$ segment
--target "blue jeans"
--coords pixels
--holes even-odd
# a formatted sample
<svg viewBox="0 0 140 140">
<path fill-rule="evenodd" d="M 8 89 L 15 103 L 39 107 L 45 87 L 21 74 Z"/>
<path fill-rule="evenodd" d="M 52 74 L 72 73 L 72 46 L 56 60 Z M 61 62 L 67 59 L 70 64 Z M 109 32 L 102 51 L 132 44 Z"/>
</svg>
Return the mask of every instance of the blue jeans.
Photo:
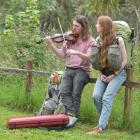
<svg viewBox="0 0 140 140">
<path fill-rule="evenodd" d="M 122 84 L 125 82 L 127 75 L 126 76 L 126 72 L 127 71 L 123 70 L 121 72 L 108 83 L 106 83 L 102 81 L 101 82 L 100 76 L 97 80 L 95 84 L 94 90 L 93 93 L 93 97 L 94 103 L 99 114 L 100 115 L 98 123 L 98 127 L 104 129 L 108 122 L 112 107 L 113 99 L 114 101 L 115 96 L 117 93 Z"/>
</svg>

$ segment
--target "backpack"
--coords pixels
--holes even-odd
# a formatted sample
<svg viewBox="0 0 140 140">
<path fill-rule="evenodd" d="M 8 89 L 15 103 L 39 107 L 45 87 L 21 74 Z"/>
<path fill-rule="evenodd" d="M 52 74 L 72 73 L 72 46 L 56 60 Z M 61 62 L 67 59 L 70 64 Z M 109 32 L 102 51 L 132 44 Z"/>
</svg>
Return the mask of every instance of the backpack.
<svg viewBox="0 0 140 140">
<path fill-rule="evenodd" d="M 119 69 L 121 66 L 121 59 L 120 48 L 117 46 L 119 45 L 118 38 L 121 36 L 124 40 L 125 45 L 127 53 L 128 61 L 127 67 L 128 66 L 132 63 L 131 59 L 132 53 L 131 55 L 132 50 L 131 52 L 132 47 L 130 47 L 131 45 L 131 40 L 133 40 L 132 33 L 133 35 L 133 31 L 130 28 L 128 24 L 124 21 L 113 21 L 113 24 L 116 35 L 116 40 L 113 44 L 109 46 L 108 51 L 108 57 L 107 55 L 108 63 L 109 67 L 111 70 L 112 71 Z M 102 69 L 100 65 L 99 52 L 100 50 L 99 37 L 97 37 L 96 42 L 92 47 L 92 51 L 90 59 L 90 61 L 94 69 L 99 70 L 101 70 Z"/>
<path fill-rule="evenodd" d="M 37 114 L 37 115 L 41 115 L 54 114 L 55 111 L 57 107 L 60 102 L 60 94 L 59 96 L 60 86 L 63 74 L 63 71 L 56 71 L 52 73 L 49 78 L 48 91 L 47 91 L 45 99 L 38 113 Z M 64 113 L 64 108 L 63 111 Z"/>
<path fill-rule="evenodd" d="M 113 21 L 114 28 L 117 36 L 121 36 L 124 40 L 125 45 L 127 53 L 127 57 L 128 61 L 127 63 L 127 67 L 132 66 L 133 60 L 132 61 L 133 57 L 132 59 L 133 55 L 132 57 L 133 53 L 133 47 L 135 46 L 132 46 L 135 39 L 134 40 L 135 36 L 135 32 L 134 28 L 130 28 L 130 27 L 127 22 L 123 21 Z"/>
<path fill-rule="evenodd" d="M 113 24 L 116 35 L 119 36 L 123 37 L 123 38 L 125 42 L 125 43 L 130 41 L 131 32 L 132 32 L 128 24 L 129 23 L 127 23 L 124 21 L 113 21 Z"/>
<path fill-rule="evenodd" d="M 109 71 L 112 71 L 120 69 L 121 65 L 121 52 L 119 47 L 119 43 L 118 41 L 119 37 L 116 37 L 111 45 L 109 45 L 108 50 L 107 61 L 108 59 L 108 65 Z M 90 61 L 94 69 L 101 71 L 102 71 L 102 68 L 100 64 L 100 45 L 101 47 L 100 42 L 100 37 L 98 37 L 96 38 L 96 42 L 92 47 L 91 52 Z"/>
</svg>

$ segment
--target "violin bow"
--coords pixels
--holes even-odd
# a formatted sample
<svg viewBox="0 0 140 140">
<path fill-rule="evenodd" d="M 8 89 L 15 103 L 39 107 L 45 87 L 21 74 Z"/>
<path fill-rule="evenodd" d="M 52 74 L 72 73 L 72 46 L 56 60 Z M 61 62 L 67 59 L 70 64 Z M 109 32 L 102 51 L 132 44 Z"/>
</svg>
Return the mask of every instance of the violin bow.
<svg viewBox="0 0 140 140">
<path fill-rule="evenodd" d="M 64 36 L 64 33 L 60 22 L 59 18 L 57 18 L 58 20 L 59 25 L 61 32 L 63 36 L 64 42 L 66 46 L 66 51 L 68 48 L 66 42 L 66 40 Z"/>
<path fill-rule="evenodd" d="M 63 36 L 64 42 L 66 42 L 64 35 L 64 33 L 60 22 L 59 18 L 57 18 L 61 32 Z"/>
</svg>

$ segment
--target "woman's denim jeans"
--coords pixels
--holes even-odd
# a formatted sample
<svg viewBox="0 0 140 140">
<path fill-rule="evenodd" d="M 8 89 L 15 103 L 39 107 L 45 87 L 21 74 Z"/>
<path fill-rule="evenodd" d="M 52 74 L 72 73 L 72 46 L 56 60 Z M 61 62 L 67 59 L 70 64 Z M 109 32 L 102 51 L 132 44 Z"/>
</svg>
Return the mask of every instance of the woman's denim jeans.
<svg viewBox="0 0 140 140">
<path fill-rule="evenodd" d="M 113 101 L 116 94 L 121 86 L 125 81 L 127 76 L 126 75 L 126 71 L 124 70 L 122 70 L 117 76 L 108 83 L 103 82 L 102 80 L 101 82 L 100 76 L 97 80 L 95 84 L 94 91 L 93 90 L 93 95 L 94 103 L 98 112 L 100 116 L 99 118 L 98 127 L 104 129 L 108 122 L 111 111 Z"/>
</svg>

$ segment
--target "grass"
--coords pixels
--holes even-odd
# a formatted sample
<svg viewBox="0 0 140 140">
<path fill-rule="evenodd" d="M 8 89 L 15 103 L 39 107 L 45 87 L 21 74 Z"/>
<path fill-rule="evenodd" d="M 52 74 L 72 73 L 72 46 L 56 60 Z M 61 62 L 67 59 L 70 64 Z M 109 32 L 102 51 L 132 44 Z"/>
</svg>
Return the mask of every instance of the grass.
<svg viewBox="0 0 140 140">
<path fill-rule="evenodd" d="M 37 111 L 38 111 L 41 105 L 44 98 L 44 94 L 47 90 L 47 82 L 48 82 L 47 78 L 33 78 L 33 84 L 32 91 L 29 96 L 25 96 L 24 91 L 25 93 L 25 77 L 19 76 L 15 76 L 6 74 L 4 75 L 0 75 L 0 123 L 1 121 L 0 128 L 0 140 L 19 140 L 17 139 L 24 140 L 48 140 L 46 139 L 53 140 L 78 140 L 76 139 L 85 140 L 93 140 L 91 139 L 100 140 L 138 140 L 140 135 L 139 131 L 140 129 L 140 125 L 139 127 L 140 121 L 139 115 L 140 113 L 139 108 L 140 104 L 139 99 L 140 101 L 139 89 L 133 89 L 133 93 L 131 119 L 131 125 L 129 129 L 123 129 L 126 127 L 122 123 L 123 112 L 124 100 L 124 88 L 122 88 L 117 95 L 115 100 L 113 104 L 113 107 L 110 119 L 110 129 L 104 132 L 100 135 L 95 136 L 86 134 L 89 128 L 96 126 L 98 119 L 98 115 L 93 104 L 92 96 L 93 84 L 88 84 L 85 88 L 82 95 L 81 107 L 80 109 L 79 120 L 76 126 L 72 129 L 66 130 L 60 132 L 56 131 L 45 131 L 37 129 L 33 129 L 27 128 L 29 129 L 8 130 L 6 126 L 7 124 L 7 119 L 12 117 L 23 116 L 31 116 Z"/>
<path fill-rule="evenodd" d="M 127 131 L 120 130 L 111 128 L 111 129 L 106 130 L 101 134 L 95 136 L 86 134 L 89 128 L 93 127 L 95 125 L 92 123 L 87 123 L 80 121 L 78 121 L 78 122 L 74 128 L 69 129 L 61 131 L 44 131 L 37 128 L 29 128 L 19 129 L 9 130 L 7 127 L 7 122 L 8 118 L 12 117 L 23 116 L 30 116 L 33 114 L 25 112 L 20 112 L 14 109 L 12 109 L 8 107 L 0 107 L 1 112 L 0 113 L 0 123 L 1 121 L 0 130 L 0 139 L 3 140 L 44 140 L 85 140 L 126 140 L 139 140 L 140 134 L 140 133 L 138 133 L 132 134 L 131 132 Z"/>
<path fill-rule="evenodd" d="M 0 104 L 3 105 L 9 105 L 13 107 L 15 107 L 23 111 L 26 110 L 26 111 L 30 111 L 34 112 L 34 111 L 38 110 L 41 105 L 42 102 L 45 96 L 45 92 L 47 91 L 47 78 L 33 78 L 33 82 L 32 91 L 27 97 L 25 94 L 25 77 L 12 75 L 2 75 L 0 81 L 0 90 L 1 88 L 0 95 Z"/>
</svg>

